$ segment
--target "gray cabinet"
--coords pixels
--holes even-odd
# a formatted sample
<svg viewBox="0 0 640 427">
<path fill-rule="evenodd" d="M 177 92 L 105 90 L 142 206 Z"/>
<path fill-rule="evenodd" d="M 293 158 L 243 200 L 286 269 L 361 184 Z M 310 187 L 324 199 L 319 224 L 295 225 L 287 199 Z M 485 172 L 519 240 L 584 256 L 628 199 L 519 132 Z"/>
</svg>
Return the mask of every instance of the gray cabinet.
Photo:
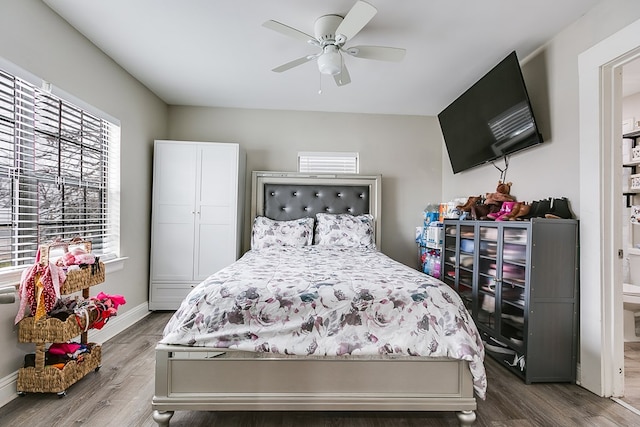
<svg viewBox="0 0 640 427">
<path fill-rule="evenodd" d="M 578 220 L 535 218 L 528 221 L 468 221 L 444 220 L 444 245 L 441 262 L 442 280 L 459 293 L 465 305 L 471 313 L 485 343 L 486 354 L 494 358 L 529 384 L 533 382 L 574 382 L 576 377 L 578 322 Z"/>
</svg>

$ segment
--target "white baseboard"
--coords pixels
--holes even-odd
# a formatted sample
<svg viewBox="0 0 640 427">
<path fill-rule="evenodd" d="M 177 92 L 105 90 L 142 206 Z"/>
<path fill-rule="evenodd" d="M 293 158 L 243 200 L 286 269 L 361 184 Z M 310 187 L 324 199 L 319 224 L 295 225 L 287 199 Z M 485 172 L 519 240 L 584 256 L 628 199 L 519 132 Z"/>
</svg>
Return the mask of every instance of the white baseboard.
<svg viewBox="0 0 640 427">
<path fill-rule="evenodd" d="M 15 372 L 5 377 L 0 379 L 0 407 L 5 405 L 16 397 L 17 397 L 16 386 L 17 381 L 18 371 Z"/>
<path fill-rule="evenodd" d="M 138 322 L 151 313 L 148 308 L 148 303 L 146 302 L 137 306 L 123 314 L 110 318 L 102 330 L 90 331 L 88 340 L 92 342 L 103 343 Z M 5 405 L 17 397 L 16 387 L 18 371 L 0 379 L 0 407 Z"/>
</svg>

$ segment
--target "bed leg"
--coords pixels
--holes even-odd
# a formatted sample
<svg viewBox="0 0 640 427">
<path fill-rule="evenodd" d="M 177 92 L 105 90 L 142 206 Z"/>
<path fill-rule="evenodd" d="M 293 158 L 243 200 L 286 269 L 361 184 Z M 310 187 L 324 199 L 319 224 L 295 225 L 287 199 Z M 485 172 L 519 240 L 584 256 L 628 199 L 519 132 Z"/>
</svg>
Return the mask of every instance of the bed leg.
<svg viewBox="0 0 640 427">
<path fill-rule="evenodd" d="M 174 414 L 174 411 L 162 411 L 154 410 L 152 416 L 154 420 L 158 425 L 160 427 L 169 427 L 170 420 Z"/>
<path fill-rule="evenodd" d="M 476 419 L 476 416 L 475 411 L 461 411 L 456 413 L 457 416 L 459 421 L 459 424 L 461 427 L 472 426 Z"/>
</svg>

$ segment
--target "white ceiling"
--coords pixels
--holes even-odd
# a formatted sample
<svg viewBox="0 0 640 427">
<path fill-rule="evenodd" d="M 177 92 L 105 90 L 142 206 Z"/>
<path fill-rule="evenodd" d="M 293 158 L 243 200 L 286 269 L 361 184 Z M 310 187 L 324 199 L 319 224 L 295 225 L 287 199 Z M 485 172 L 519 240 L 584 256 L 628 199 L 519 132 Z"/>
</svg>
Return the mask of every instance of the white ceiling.
<svg viewBox="0 0 640 427">
<path fill-rule="evenodd" d="M 595 5 L 600 0 L 410 0 L 394 1 L 368 0 L 379 12 L 347 45 L 379 45 L 405 48 L 408 52 L 401 63 L 368 60 L 345 56 L 353 83 L 340 87 L 336 86 L 331 76 L 320 76 L 316 64 L 312 61 L 282 73 L 271 72 L 272 68 L 305 55 L 317 52 L 318 48 L 263 27 L 263 22 L 272 19 L 312 35 L 315 18 L 327 14 L 347 14 L 355 0 L 96 0 L 42 0 L 50 7 L 115 61 L 168 104 L 221 107 L 421 115 L 435 115 L 514 49 L 523 59 Z M 318 93 L 322 81 L 322 94 Z"/>
</svg>

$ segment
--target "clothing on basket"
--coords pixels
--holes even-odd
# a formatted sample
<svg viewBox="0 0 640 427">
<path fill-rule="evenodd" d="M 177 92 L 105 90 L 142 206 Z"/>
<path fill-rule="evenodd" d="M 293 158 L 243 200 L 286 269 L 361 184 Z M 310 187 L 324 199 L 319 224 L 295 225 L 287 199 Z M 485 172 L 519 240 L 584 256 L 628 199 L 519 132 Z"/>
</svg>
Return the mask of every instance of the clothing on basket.
<svg viewBox="0 0 640 427">
<path fill-rule="evenodd" d="M 25 317 L 26 308 L 28 304 L 32 314 L 35 316 L 36 320 L 45 315 L 55 306 L 56 302 L 60 297 L 60 285 L 66 280 L 66 274 L 63 269 L 52 263 L 45 265 L 40 264 L 40 252 L 38 251 L 35 264 L 23 271 L 19 287 L 20 305 L 15 320 L 16 324 Z"/>
</svg>

